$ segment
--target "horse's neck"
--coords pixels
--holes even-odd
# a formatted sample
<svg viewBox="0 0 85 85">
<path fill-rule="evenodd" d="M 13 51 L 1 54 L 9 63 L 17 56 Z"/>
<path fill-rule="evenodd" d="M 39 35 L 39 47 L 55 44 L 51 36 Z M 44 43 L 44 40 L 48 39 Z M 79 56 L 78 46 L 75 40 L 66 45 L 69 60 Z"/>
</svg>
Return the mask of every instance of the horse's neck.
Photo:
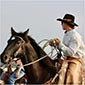
<svg viewBox="0 0 85 85">
<path fill-rule="evenodd" d="M 43 64 L 43 63 L 47 63 L 49 60 L 47 59 L 48 61 L 45 60 L 45 61 L 43 61 L 43 63 L 42 62 L 37 62 L 29 66 L 27 66 L 23 68 L 25 69 L 27 77 L 28 76 L 28 80 L 30 83 L 37 83 L 37 82 L 40 83 L 43 82 L 49 79 L 52 76 L 50 76 L 50 73 L 47 70 L 46 68 L 44 68 L 44 66 L 45 64 Z M 26 46 L 25 46 L 25 53 L 24 53 L 24 57 L 22 57 L 22 59 L 21 59 L 23 64 L 27 64 L 31 62 L 34 61 L 39 58 L 39 55 L 42 57 L 43 55 L 45 55 L 45 53 L 43 53 L 44 51 L 42 51 L 42 50 L 39 52 L 39 55 L 38 55 L 38 53 L 35 51 L 34 47 L 32 47 L 32 45 L 30 43 L 26 44 Z M 45 76 L 42 76 L 43 74 L 46 75 L 46 79 Z M 44 80 L 41 79 L 43 78 Z M 42 76 L 42 77 L 41 76 Z M 48 77 L 47 77 L 48 76 Z"/>
<path fill-rule="evenodd" d="M 38 56 L 34 49 L 31 45 L 32 44 L 28 43 L 25 45 L 25 54 L 24 52 L 25 63 L 31 62 L 36 60 L 37 58 L 38 60 Z"/>
<path fill-rule="evenodd" d="M 40 67 L 40 63 L 38 62 L 28 66 L 26 66 L 24 68 L 26 72 L 26 74 L 28 76 L 28 81 L 32 83 L 36 82 L 37 79 L 40 77 L 39 75 L 40 73 L 38 72 L 41 67 Z M 36 59 L 38 59 L 38 56 L 33 47 L 30 45 L 30 43 L 27 44 L 27 45 L 25 46 L 25 54 L 24 57 L 22 57 L 22 59 L 21 59 L 23 64 L 27 64 L 32 62 L 35 61 Z M 37 79 L 34 78 L 37 78 Z M 35 81 L 33 82 L 33 81 Z M 40 68 L 39 67 L 40 67 Z"/>
</svg>

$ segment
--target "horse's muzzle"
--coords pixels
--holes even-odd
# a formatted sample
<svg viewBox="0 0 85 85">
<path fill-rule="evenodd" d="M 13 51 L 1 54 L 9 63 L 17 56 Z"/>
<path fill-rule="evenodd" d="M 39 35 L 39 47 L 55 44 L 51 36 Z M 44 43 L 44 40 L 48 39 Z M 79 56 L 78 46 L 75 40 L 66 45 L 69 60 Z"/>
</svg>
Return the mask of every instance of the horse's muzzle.
<svg viewBox="0 0 85 85">
<path fill-rule="evenodd" d="M 6 55 L 0 55 L 1 59 L 1 62 L 5 64 L 6 64 L 10 61 L 11 57 Z"/>
</svg>

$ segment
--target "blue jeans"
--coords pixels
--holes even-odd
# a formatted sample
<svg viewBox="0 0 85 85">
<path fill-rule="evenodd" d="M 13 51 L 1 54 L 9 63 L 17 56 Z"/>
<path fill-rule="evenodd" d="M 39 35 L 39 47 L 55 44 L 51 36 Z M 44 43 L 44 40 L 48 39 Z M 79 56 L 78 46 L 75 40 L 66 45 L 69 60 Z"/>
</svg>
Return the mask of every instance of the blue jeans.
<svg viewBox="0 0 85 85">
<path fill-rule="evenodd" d="M 14 85 L 15 81 L 21 78 L 25 75 L 24 71 L 21 70 L 17 79 L 15 76 L 15 75 L 17 71 L 16 69 L 9 78 L 8 81 L 8 85 Z"/>
</svg>

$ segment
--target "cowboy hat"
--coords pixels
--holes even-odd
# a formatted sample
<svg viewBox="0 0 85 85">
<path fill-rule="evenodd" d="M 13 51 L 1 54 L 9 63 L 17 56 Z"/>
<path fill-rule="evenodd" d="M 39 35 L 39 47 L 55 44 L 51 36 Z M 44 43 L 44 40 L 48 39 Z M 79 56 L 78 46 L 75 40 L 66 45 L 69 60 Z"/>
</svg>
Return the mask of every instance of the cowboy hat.
<svg viewBox="0 0 85 85">
<path fill-rule="evenodd" d="M 75 17 L 73 15 L 69 14 L 64 14 L 66 15 L 62 18 L 64 19 L 58 18 L 57 21 L 60 21 L 66 23 L 70 26 L 78 26 L 75 22 L 74 24 Z"/>
</svg>

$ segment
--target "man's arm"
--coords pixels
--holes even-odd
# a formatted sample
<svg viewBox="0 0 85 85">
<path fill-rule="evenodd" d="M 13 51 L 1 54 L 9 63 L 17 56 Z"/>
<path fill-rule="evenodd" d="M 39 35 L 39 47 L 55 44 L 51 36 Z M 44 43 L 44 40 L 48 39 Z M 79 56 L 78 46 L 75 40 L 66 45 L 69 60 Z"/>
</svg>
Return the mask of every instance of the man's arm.
<svg viewBox="0 0 85 85">
<path fill-rule="evenodd" d="M 18 68 L 18 69 L 15 76 L 17 79 L 19 75 L 22 68 L 22 63 Z"/>
</svg>

